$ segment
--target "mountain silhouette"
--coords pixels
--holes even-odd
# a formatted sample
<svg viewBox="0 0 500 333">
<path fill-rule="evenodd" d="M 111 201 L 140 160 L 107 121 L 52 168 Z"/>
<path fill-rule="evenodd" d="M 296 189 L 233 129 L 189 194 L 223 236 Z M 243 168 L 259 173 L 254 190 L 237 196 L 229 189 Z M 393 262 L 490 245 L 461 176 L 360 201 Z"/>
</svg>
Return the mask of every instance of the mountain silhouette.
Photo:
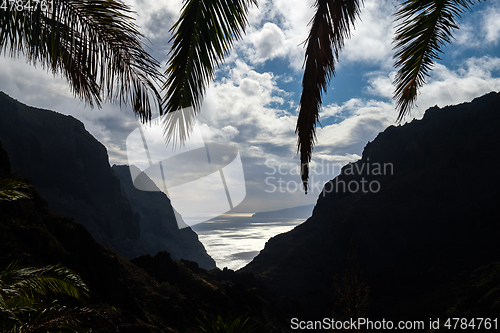
<svg viewBox="0 0 500 333">
<path fill-rule="evenodd" d="M 73 218 L 87 229 L 98 242 L 127 258 L 133 258 L 147 254 L 155 255 L 159 251 L 169 251 L 174 259 L 185 259 L 197 261 L 201 266 L 209 269 L 215 267 L 215 262 L 206 252 L 198 237 L 190 228 L 178 229 L 170 200 L 161 193 L 142 193 L 142 191 L 131 189 L 123 173 L 124 169 L 115 168 L 119 174 L 119 178 L 110 166 L 106 148 L 89 133 L 85 129 L 83 123 L 72 117 L 52 111 L 29 107 L 0 92 L 0 139 L 9 155 L 12 170 L 21 175 L 30 178 L 38 191 L 48 202 L 50 209 L 63 216 Z M 145 209 L 140 200 L 146 196 L 155 202 Z"/>
<path fill-rule="evenodd" d="M 373 317 L 424 318 L 447 313 L 460 298 L 467 299 L 462 282 L 474 275 L 475 270 L 500 260 L 500 220 L 499 216 L 500 186 L 500 94 L 493 92 L 470 102 L 442 108 L 434 107 L 427 110 L 424 117 L 401 126 L 391 126 L 366 145 L 360 160 L 343 167 L 340 175 L 326 184 L 309 219 L 289 232 L 274 237 L 267 242 L 264 250 L 240 271 L 253 273 L 270 288 L 300 301 L 303 312 L 311 318 L 322 318 L 331 316 L 339 295 L 333 277 L 340 277 L 357 267 L 369 287 Z M 491 290 L 486 288 L 473 297 L 473 302 L 478 301 Z M 481 271 L 500 276 L 493 268 Z M 474 308 L 476 303 L 470 303 L 468 309 Z M 349 257 L 357 259 L 350 263 Z"/>
<path fill-rule="evenodd" d="M 200 321 L 206 316 L 233 314 L 236 318 L 249 316 L 251 321 L 260 328 L 257 332 L 287 332 L 287 320 L 281 308 L 279 297 L 257 283 L 251 274 L 239 274 L 229 270 L 213 269 L 209 271 L 199 267 L 196 262 L 187 260 L 173 260 L 168 252 L 161 251 L 154 256 L 146 255 L 130 260 L 119 255 L 95 241 L 85 227 L 71 219 L 53 213 L 35 188 L 31 186 L 24 190 L 30 197 L 17 200 L 0 200 L 0 273 L 12 262 L 18 262 L 25 267 L 37 267 L 60 264 L 80 275 L 90 289 L 91 297 L 83 304 L 106 317 L 122 333 L 199 332 Z M 11 172 L 7 153 L 0 141 L 0 176 L 26 183 L 30 180 Z M 68 299 L 62 301 L 70 310 L 79 303 Z M 7 302 L 11 301 L 11 294 L 2 286 L 3 296 Z M 12 277 L 4 274 L 3 281 Z M 96 332 L 110 332 L 99 328 Z M 6 305 L 12 308 L 12 302 Z"/>
</svg>

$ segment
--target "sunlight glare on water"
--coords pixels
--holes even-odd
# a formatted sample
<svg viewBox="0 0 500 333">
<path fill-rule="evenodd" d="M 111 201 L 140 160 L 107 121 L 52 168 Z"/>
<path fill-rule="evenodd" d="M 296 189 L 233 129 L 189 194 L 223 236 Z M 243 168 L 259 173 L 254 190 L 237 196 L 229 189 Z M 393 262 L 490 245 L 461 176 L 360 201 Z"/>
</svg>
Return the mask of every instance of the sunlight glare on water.
<svg viewBox="0 0 500 333">
<path fill-rule="evenodd" d="M 252 214 L 244 213 L 223 215 L 219 217 L 192 227 L 205 247 L 208 253 L 216 262 L 218 268 L 222 269 L 226 267 L 230 269 L 236 270 L 241 268 L 251 261 L 264 247 L 266 242 L 272 237 L 285 232 L 289 231 L 306 219 L 272 218 L 253 218 Z"/>
</svg>

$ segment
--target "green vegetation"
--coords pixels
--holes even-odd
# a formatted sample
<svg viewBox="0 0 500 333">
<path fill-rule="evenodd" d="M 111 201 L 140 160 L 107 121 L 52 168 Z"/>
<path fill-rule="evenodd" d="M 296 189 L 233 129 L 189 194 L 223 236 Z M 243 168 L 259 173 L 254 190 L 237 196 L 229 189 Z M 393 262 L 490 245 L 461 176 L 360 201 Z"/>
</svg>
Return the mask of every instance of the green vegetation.
<svg viewBox="0 0 500 333">
<path fill-rule="evenodd" d="M 0 179 L 0 200 L 15 200 L 25 198 L 31 197 L 26 193 L 22 191 L 25 190 L 29 187 L 27 184 L 11 179 Z"/>
<path fill-rule="evenodd" d="M 0 272 L 0 328 L 2 332 L 9 333 L 40 332 L 69 332 L 86 331 L 90 333 L 91 329 L 83 329 L 92 325 L 98 325 L 112 331 L 110 323 L 94 311 L 88 308 L 62 305 L 57 297 L 68 297 L 78 300 L 86 300 L 89 296 L 89 289 L 79 276 L 67 268 L 56 265 L 39 268 L 27 267 L 21 268 L 18 261 L 14 261 Z"/>
<path fill-rule="evenodd" d="M 200 324 L 199 330 L 202 332 L 211 333 L 250 333 L 255 331 L 256 329 L 255 325 L 249 322 L 249 317 L 242 316 L 238 317 L 234 317 L 230 315 L 224 320 L 221 315 L 213 316 L 205 316 L 203 320 L 197 319 Z"/>
</svg>

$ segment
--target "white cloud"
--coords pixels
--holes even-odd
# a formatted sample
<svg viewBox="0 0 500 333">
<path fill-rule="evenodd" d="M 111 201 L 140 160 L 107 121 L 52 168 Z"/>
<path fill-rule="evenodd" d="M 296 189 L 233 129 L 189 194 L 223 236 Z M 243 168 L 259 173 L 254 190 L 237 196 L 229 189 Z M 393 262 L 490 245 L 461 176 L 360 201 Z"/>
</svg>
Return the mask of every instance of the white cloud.
<svg viewBox="0 0 500 333">
<path fill-rule="evenodd" d="M 182 7 L 182 0 L 130 0 L 126 3 L 131 6 L 132 10 L 136 12 L 134 16 L 136 19 L 136 23 L 140 28 L 142 33 L 146 35 L 149 38 L 162 37 L 168 39 L 169 35 L 164 35 L 178 18 Z"/>
<path fill-rule="evenodd" d="M 365 7 L 361 9 L 360 19 L 355 22 L 355 30 L 351 31 L 352 35 L 351 39 L 346 40 L 344 49 L 340 56 L 339 64 L 341 67 L 344 61 L 353 62 L 360 62 L 367 63 L 371 65 L 377 64 L 387 66 L 392 66 L 392 42 L 394 34 L 393 14 L 395 10 L 394 7 L 394 1 L 390 0 L 368 0 L 364 2 Z"/>
<path fill-rule="evenodd" d="M 208 104 L 205 104 L 200 115 L 200 121 L 206 124 L 213 132 L 210 137 L 220 136 L 215 129 L 231 126 L 238 130 L 242 136 L 241 143 L 249 146 L 257 144 L 288 145 L 294 134 L 294 123 L 297 117 L 292 115 L 285 109 L 278 108 L 284 103 L 287 93 L 278 88 L 275 76 L 271 73 L 259 73 L 242 61 L 237 60 L 234 67 L 219 81 L 214 82 L 207 91 Z"/>
<path fill-rule="evenodd" d="M 240 84 L 240 88 L 245 95 L 250 96 L 254 96 L 258 94 L 261 90 L 261 88 L 258 81 L 247 78 L 245 78 L 241 80 Z"/>
<path fill-rule="evenodd" d="M 481 46 L 482 42 L 481 38 L 478 38 L 477 30 L 477 26 L 470 24 L 465 23 L 460 25 L 459 31 L 455 35 L 455 41 L 454 43 L 463 47 L 470 48 L 474 47 L 475 48 Z"/>
<path fill-rule="evenodd" d="M 278 58 L 287 58 L 289 67 L 295 71 L 301 71 L 304 55 L 304 48 L 301 44 L 307 37 L 309 29 L 307 25 L 314 13 L 312 7 L 314 0 L 276 0 L 272 1 L 268 0 L 259 1 L 259 6 L 251 8 L 249 12 L 249 25 L 246 35 L 236 44 L 235 51 L 227 60 L 234 61 L 236 58 L 243 57 L 252 64 L 260 64 L 268 60 Z"/>
<path fill-rule="evenodd" d="M 417 114 L 422 114 L 424 110 L 432 106 L 437 105 L 441 107 L 461 103 L 495 90 L 500 90 L 500 78 L 492 76 L 492 70 L 500 70 L 500 58 L 484 56 L 480 58 L 470 58 L 462 62 L 461 67 L 457 70 L 453 71 L 442 65 L 436 64 L 434 71 L 427 84 L 421 90 L 417 102 L 418 105 Z"/>
<path fill-rule="evenodd" d="M 0 89 L 6 92 L 15 98 L 26 103 L 43 107 L 51 106 L 54 102 L 54 97 L 73 98 L 69 89 L 69 85 L 66 80 L 59 77 L 54 77 L 51 73 L 44 70 L 39 66 L 28 65 L 24 57 L 15 59 L 4 57 L 0 57 L 0 66 L 2 79 L 0 82 Z"/>
<path fill-rule="evenodd" d="M 224 126 L 223 128 L 210 127 L 205 122 L 200 126 L 204 140 L 208 142 L 213 141 L 222 141 L 226 142 L 231 141 L 239 134 L 239 130 L 235 127 L 231 125 Z"/>
<path fill-rule="evenodd" d="M 267 22 L 262 28 L 262 29 L 250 36 L 250 40 L 252 41 L 254 54 L 254 62 L 258 63 L 273 59 L 276 57 L 282 57 L 286 54 L 287 50 L 285 44 L 285 36 L 281 29 L 275 24 Z"/>
<path fill-rule="evenodd" d="M 330 107 L 336 108 L 339 113 L 345 114 L 345 119 L 338 123 L 335 123 L 318 129 L 317 134 L 318 142 L 315 150 L 318 154 L 329 155 L 361 154 L 362 149 L 367 142 L 371 140 L 388 126 L 394 123 L 395 115 L 393 105 L 390 103 L 373 100 L 366 101 L 358 99 L 351 99 L 340 106 L 336 105 Z"/>
<path fill-rule="evenodd" d="M 297 72 L 301 70 L 303 65 L 305 48 L 303 43 L 307 38 L 310 28 L 309 23 L 314 15 L 313 0 L 275 0 L 273 1 L 259 1 L 259 7 L 250 10 L 249 21 L 249 28 L 246 35 L 237 45 L 236 50 L 237 56 L 233 54 L 229 59 L 233 60 L 241 57 L 248 57 L 248 61 L 253 64 L 259 64 L 277 57 L 284 57 L 288 60 L 290 68 Z M 341 54 L 339 66 L 348 62 L 360 62 L 374 64 L 392 65 L 392 55 L 393 21 L 394 3 L 390 0 L 367 0 L 361 12 L 361 18 L 356 21 L 355 28 L 352 32 L 352 39 L 346 40 L 345 48 Z"/>
<path fill-rule="evenodd" d="M 417 106 L 406 119 L 422 117 L 425 110 L 435 105 L 442 107 L 472 100 L 474 98 L 490 92 L 494 90 L 500 90 L 500 78 L 493 75 L 493 72 L 500 70 L 500 58 L 487 56 L 479 58 L 474 57 L 462 60 L 458 65 L 457 69 L 453 70 L 439 63 L 435 64 L 432 72 L 425 85 L 421 88 L 416 102 Z M 392 96 L 393 89 L 392 80 L 394 76 L 394 71 L 389 74 L 372 77 L 369 81 L 369 87 L 367 87 L 367 91 L 374 95 L 389 98 Z"/>
<path fill-rule="evenodd" d="M 474 11 L 464 20 L 459 22 L 460 30 L 455 34 L 457 44 L 464 48 L 487 48 L 493 45 L 498 45 L 500 38 L 500 3 L 493 1 L 491 2 L 485 2 L 472 7 Z"/>
<path fill-rule="evenodd" d="M 500 37 L 500 5 L 496 1 L 489 9 L 484 11 L 484 20 L 482 20 L 482 29 L 486 32 L 485 41 L 491 43 L 498 44 Z"/>
<path fill-rule="evenodd" d="M 392 84 L 396 71 L 391 71 L 388 76 L 380 73 L 377 75 L 371 75 L 368 81 L 369 85 L 366 88 L 366 90 L 369 94 L 385 98 L 392 98 L 394 89 L 394 87 Z"/>
<path fill-rule="evenodd" d="M 339 115 L 342 111 L 342 107 L 339 106 L 335 104 L 331 104 L 323 107 L 320 111 L 320 115 L 321 119 L 326 119 L 333 116 Z"/>
</svg>

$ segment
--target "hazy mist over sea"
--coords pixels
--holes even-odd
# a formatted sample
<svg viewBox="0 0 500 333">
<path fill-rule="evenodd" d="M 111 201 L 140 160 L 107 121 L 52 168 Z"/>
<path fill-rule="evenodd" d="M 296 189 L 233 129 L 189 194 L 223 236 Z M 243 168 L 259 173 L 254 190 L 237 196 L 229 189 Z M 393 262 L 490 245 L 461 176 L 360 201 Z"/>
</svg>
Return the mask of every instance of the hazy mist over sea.
<svg viewBox="0 0 500 333">
<path fill-rule="evenodd" d="M 251 261 L 264 247 L 266 242 L 275 235 L 289 231 L 306 220 L 305 218 L 298 219 L 286 218 L 260 218 L 252 217 L 252 214 L 241 213 L 239 214 L 223 215 L 206 222 L 192 226 L 192 228 L 199 236 L 200 241 L 203 243 L 208 253 L 216 262 L 218 268 L 222 269 L 226 267 L 230 269 L 236 270 L 241 268 Z"/>
</svg>

